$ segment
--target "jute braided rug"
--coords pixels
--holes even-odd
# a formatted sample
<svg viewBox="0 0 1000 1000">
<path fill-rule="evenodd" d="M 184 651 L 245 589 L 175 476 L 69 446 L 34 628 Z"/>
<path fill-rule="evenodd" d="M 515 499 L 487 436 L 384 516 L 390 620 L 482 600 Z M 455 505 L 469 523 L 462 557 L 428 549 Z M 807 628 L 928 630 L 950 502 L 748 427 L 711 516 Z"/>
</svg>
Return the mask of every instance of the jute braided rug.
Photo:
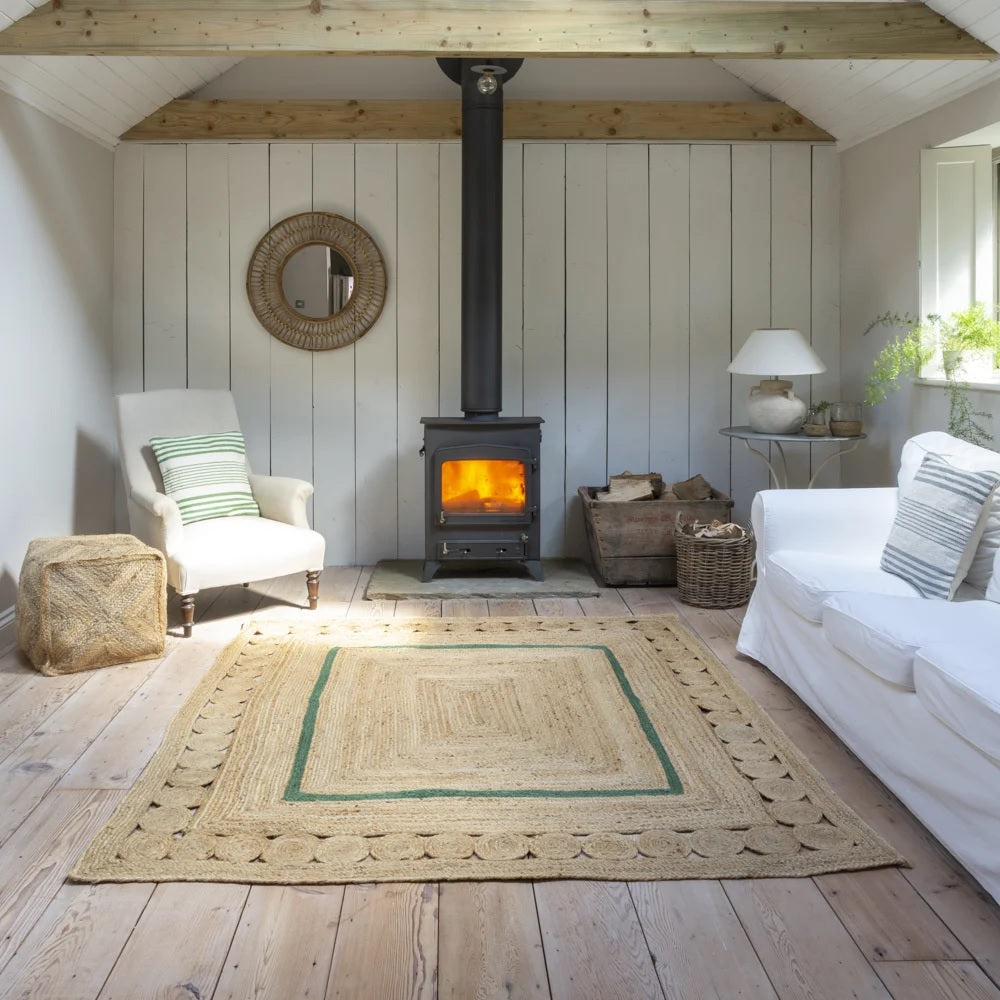
<svg viewBox="0 0 1000 1000">
<path fill-rule="evenodd" d="M 633 620 L 443 619 L 253 624 L 227 647 L 179 714 L 141 778 L 77 864 L 72 876 L 79 881 L 235 881 L 253 883 L 310 883 L 461 879 L 570 878 L 626 880 L 810 875 L 906 862 L 848 808 L 704 645 L 671 616 Z"/>
</svg>

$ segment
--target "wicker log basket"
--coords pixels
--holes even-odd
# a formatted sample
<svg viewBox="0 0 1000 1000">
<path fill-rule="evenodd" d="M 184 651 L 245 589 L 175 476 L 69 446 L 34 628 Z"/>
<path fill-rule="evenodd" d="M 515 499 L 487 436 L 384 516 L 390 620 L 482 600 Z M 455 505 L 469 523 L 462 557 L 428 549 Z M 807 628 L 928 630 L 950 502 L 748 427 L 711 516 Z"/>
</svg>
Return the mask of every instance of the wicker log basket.
<svg viewBox="0 0 1000 1000">
<path fill-rule="evenodd" d="M 722 525 L 715 521 L 712 526 L 697 522 L 685 523 L 678 520 L 674 535 L 677 557 L 677 583 L 679 599 L 686 604 L 708 608 L 728 608 L 740 606 L 748 601 L 752 585 L 755 546 L 752 531 L 737 525 Z M 718 534 L 711 531 L 713 526 L 717 526 Z"/>
</svg>

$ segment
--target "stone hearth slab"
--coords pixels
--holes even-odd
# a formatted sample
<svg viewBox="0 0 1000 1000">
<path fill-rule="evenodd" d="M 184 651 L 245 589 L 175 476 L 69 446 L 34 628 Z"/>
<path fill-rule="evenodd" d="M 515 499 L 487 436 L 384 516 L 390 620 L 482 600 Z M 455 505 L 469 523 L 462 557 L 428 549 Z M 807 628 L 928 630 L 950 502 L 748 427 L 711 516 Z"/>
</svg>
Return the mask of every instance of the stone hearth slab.
<svg viewBox="0 0 1000 1000">
<path fill-rule="evenodd" d="M 601 589 L 584 562 L 571 559 L 546 559 L 541 561 L 545 580 L 535 582 L 521 566 L 453 566 L 443 567 L 430 582 L 424 583 L 420 580 L 423 564 L 422 560 L 387 560 L 377 563 L 365 593 L 366 599 L 409 599 L 498 598 L 502 599 L 560 597 L 573 598 L 598 596 Z"/>
</svg>

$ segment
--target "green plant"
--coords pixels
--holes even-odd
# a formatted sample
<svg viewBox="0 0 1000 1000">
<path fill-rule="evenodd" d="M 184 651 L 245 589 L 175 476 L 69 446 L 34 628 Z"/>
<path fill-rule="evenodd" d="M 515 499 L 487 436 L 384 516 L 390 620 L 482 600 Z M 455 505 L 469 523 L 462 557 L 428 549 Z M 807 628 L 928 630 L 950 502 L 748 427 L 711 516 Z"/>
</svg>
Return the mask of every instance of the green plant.
<svg viewBox="0 0 1000 1000">
<path fill-rule="evenodd" d="M 991 419 L 992 415 L 985 411 L 973 409 L 968 393 L 968 383 L 949 380 L 949 412 L 948 425 L 949 433 L 973 444 L 985 447 L 992 442 L 992 434 L 982 422 Z"/>
<path fill-rule="evenodd" d="M 918 374 L 922 366 L 926 365 L 934 356 L 934 342 L 931 336 L 929 324 L 935 317 L 929 317 L 927 324 L 921 324 L 916 316 L 889 312 L 876 317 L 864 331 L 865 335 L 878 326 L 889 326 L 905 328 L 905 332 L 890 339 L 876 358 L 872 368 L 865 380 L 865 404 L 876 405 L 885 400 L 889 392 L 898 388 L 901 379 Z"/>
<path fill-rule="evenodd" d="M 995 358 L 1000 352 L 1000 323 L 992 316 L 988 315 L 984 303 L 978 302 L 966 309 L 952 314 L 947 320 L 938 320 L 940 328 L 940 342 L 943 351 L 987 350 L 992 352 Z"/>
<path fill-rule="evenodd" d="M 1000 358 L 1000 324 L 987 310 L 983 303 L 978 302 L 963 310 L 957 311 L 946 318 L 930 313 L 923 322 L 913 314 L 888 312 L 876 317 L 865 330 L 865 334 L 880 326 L 900 327 L 904 332 L 895 336 L 882 348 L 865 380 L 865 403 L 875 405 L 885 400 L 889 392 L 897 388 L 902 378 L 919 375 L 921 368 L 930 362 L 940 347 L 949 394 L 948 433 L 978 445 L 988 444 L 993 436 L 982 422 L 991 419 L 991 413 L 974 409 L 968 396 L 969 384 L 957 377 L 962 367 L 954 356 L 970 350 L 992 351 L 995 365 Z"/>
</svg>

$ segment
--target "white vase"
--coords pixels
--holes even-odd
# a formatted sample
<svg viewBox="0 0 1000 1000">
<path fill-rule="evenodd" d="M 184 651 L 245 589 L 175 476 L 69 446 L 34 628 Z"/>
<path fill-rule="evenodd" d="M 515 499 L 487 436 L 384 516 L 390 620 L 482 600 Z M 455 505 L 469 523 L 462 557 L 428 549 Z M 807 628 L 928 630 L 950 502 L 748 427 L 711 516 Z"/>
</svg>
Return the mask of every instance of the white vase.
<svg viewBox="0 0 1000 1000">
<path fill-rule="evenodd" d="M 962 351 L 951 351 L 947 350 L 942 352 L 942 361 L 946 377 L 955 380 L 962 380 L 975 381 L 993 379 L 995 354 L 990 349 L 970 349 Z"/>
<path fill-rule="evenodd" d="M 765 380 L 751 389 L 747 405 L 749 426 L 756 432 L 773 434 L 795 434 L 800 430 L 807 410 L 806 403 L 794 395 L 790 380 Z"/>
</svg>

